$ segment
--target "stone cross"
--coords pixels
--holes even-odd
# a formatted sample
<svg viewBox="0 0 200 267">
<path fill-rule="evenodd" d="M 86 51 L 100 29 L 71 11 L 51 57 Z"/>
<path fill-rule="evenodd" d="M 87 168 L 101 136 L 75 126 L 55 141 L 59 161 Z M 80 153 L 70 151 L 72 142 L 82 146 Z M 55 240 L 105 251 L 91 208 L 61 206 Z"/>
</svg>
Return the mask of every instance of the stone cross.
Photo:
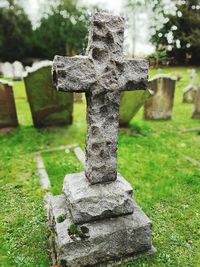
<svg viewBox="0 0 200 267">
<path fill-rule="evenodd" d="M 120 96 L 121 91 L 128 91 L 140 89 L 145 90 L 147 86 L 148 70 L 148 62 L 143 59 L 126 59 L 123 54 L 124 26 L 124 18 L 117 16 L 113 16 L 106 13 L 95 13 L 90 22 L 89 35 L 89 39 L 86 56 L 65 57 L 59 56 L 55 56 L 53 64 L 53 81 L 58 90 L 69 92 L 85 92 L 87 103 L 87 130 L 86 153 L 86 163 L 85 174 L 91 184 L 104 183 L 116 180 L 117 176 L 117 142 L 119 114 Z"/>
</svg>

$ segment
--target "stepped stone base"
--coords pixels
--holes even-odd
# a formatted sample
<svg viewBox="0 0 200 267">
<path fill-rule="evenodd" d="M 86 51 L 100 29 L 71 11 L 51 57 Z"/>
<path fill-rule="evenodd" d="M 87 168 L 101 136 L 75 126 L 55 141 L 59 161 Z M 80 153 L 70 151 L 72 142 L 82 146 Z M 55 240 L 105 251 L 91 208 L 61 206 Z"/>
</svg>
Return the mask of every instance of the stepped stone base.
<svg viewBox="0 0 200 267">
<path fill-rule="evenodd" d="M 78 223 L 79 224 L 87 222 L 94 221 L 101 219 L 120 216 L 133 213 L 134 209 L 134 202 L 132 196 L 132 188 L 130 184 L 119 174 L 117 175 L 117 179 L 111 183 L 107 183 L 91 185 L 85 176 L 85 172 L 80 172 L 82 173 L 77 173 L 66 175 L 64 180 L 63 187 L 63 192 L 66 197 L 68 207 L 74 223 Z"/>
<path fill-rule="evenodd" d="M 73 224 L 70 213 L 67 207 L 66 197 L 63 195 L 53 197 L 50 199 L 49 214 L 49 222 L 52 232 L 51 237 L 51 241 L 54 245 L 58 265 L 62 267 L 103 266 L 107 266 L 107 263 L 113 262 L 114 266 L 118 265 L 117 261 L 128 258 L 145 253 L 152 252 L 153 249 L 151 241 L 152 239 L 151 222 L 134 201 L 134 214 L 121 216 L 113 218 L 109 218 L 82 224 L 79 226 L 83 226 L 89 231 L 87 237 L 81 239 L 80 237 L 76 238 L 70 236 L 68 232 L 69 225 Z M 58 221 L 59 216 L 64 217 L 64 221 L 59 223 Z"/>
</svg>

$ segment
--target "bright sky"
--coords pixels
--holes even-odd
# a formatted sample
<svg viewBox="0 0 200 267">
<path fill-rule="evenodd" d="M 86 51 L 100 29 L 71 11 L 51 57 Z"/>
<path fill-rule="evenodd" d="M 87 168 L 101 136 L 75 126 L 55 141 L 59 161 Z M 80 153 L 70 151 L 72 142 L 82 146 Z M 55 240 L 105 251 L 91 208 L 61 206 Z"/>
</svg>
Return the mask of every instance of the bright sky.
<svg viewBox="0 0 200 267">
<path fill-rule="evenodd" d="M 140 18 L 141 22 L 140 29 L 137 33 L 137 36 L 135 46 L 135 51 L 136 55 L 144 54 L 148 54 L 154 51 L 154 47 L 149 43 L 148 38 L 148 26 L 146 22 L 145 24 L 145 15 L 142 15 L 144 16 Z M 81 4 L 82 3 L 87 5 L 92 4 L 100 4 L 101 7 L 114 13 L 117 14 L 123 13 L 123 0 L 79 0 Z M 39 6 L 47 0 L 21 0 L 27 12 L 30 16 L 34 23 L 35 22 L 36 22 L 38 18 L 39 13 Z M 127 51 L 131 53 L 132 49 L 132 43 L 133 43 L 130 37 L 128 30 L 125 34 L 126 47 Z"/>
</svg>

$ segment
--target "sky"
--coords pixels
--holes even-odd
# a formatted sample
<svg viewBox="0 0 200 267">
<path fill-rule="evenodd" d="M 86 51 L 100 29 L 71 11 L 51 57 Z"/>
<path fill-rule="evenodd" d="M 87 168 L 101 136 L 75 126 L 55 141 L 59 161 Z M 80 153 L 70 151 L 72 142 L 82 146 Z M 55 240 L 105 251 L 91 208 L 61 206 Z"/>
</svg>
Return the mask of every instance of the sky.
<svg viewBox="0 0 200 267">
<path fill-rule="evenodd" d="M 149 41 L 148 26 L 147 16 L 144 15 L 146 14 L 142 14 L 138 19 L 137 27 L 139 28 L 135 35 L 136 36 L 135 47 L 135 54 L 138 55 L 142 55 L 151 53 L 154 51 L 154 47 L 151 45 Z M 114 14 L 122 14 L 123 6 L 123 0 L 79 0 L 80 2 L 81 3 L 86 5 L 93 4 L 100 4 L 104 9 L 108 10 Z M 28 13 L 32 20 L 35 25 L 40 16 L 40 6 L 47 0 L 21 0 L 24 6 L 27 13 Z M 127 53 L 132 53 L 133 49 L 133 44 L 130 32 L 126 28 L 125 37 L 125 49 Z"/>
</svg>

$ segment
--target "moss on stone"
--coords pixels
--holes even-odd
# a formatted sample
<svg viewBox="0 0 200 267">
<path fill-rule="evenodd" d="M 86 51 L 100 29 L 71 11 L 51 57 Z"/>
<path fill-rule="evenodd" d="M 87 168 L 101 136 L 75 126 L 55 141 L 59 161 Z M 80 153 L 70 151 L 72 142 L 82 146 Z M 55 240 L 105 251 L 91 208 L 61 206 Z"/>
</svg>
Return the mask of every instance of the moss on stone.
<svg viewBox="0 0 200 267">
<path fill-rule="evenodd" d="M 37 127 L 48 126 L 60 125 L 65 124 L 72 124 L 73 100 L 73 93 L 58 92 L 54 86 L 53 87 L 52 81 L 51 66 L 45 66 L 33 72 L 29 73 L 25 80 L 26 91 L 31 110 L 34 125 Z"/>
</svg>

